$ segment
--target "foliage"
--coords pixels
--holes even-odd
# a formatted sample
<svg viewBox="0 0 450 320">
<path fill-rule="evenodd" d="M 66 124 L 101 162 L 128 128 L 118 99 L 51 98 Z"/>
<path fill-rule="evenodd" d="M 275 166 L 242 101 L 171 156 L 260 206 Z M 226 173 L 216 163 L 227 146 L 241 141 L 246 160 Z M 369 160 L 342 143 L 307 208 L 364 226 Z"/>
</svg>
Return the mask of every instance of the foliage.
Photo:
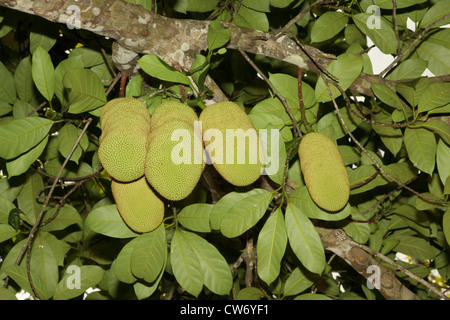
<svg viewBox="0 0 450 320">
<path fill-rule="evenodd" d="M 442 287 L 450 280 L 450 214 L 448 210 L 450 187 L 450 82 L 449 29 L 437 28 L 450 20 L 448 1 L 400 0 L 324 1 L 308 10 L 313 1 L 292 0 L 180 1 L 137 1 L 144 9 L 171 17 L 183 19 L 211 20 L 206 52 L 197 52 L 189 70 L 181 70 L 153 54 L 142 55 L 137 62 L 141 70 L 129 75 L 128 83 L 120 82 L 121 74 L 113 65 L 111 46 L 113 41 L 82 30 L 75 30 L 5 9 L 0 17 L 0 157 L 3 176 L 0 182 L 0 299 L 11 299 L 21 288 L 40 299 L 82 299 L 87 288 L 100 288 L 87 299 L 327 299 L 383 299 L 354 268 L 328 250 L 316 226 L 341 229 L 355 241 L 393 260 L 398 252 L 411 257 L 410 264 L 397 262 L 412 272 L 415 278 L 394 267 L 401 283 L 422 299 L 435 299 L 438 295 L 418 279 L 427 279 L 433 269 L 438 270 Z M 240 189 L 227 185 L 229 191 L 217 199 L 213 193 L 225 183 L 217 180 L 217 187 L 203 179 L 191 195 L 182 201 L 167 203 L 164 223 L 152 233 L 138 234 L 128 228 L 120 217 L 111 194 L 109 176 L 103 171 L 97 155 L 100 133 L 99 116 L 102 105 L 123 93 L 144 100 L 150 112 L 165 99 L 178 99 L 201 111 L 212 94 L 204 80 L 211 76 L 227 96 L 245 109 L 258 129 L 279 129 L 281 147 L 275 151 L 279 164 L 278 170 L 260 179 L 264 182 Z M 337 143 L 347 169 L 352 187 L 350 201 L 344 209 L 335 213 L 324 212 L 311 200 L 302 178 L 296 149 L 301 136 L 310 129 L 324 133 Z M 282 30 L 290 37 L 337 57 L 324 69 L 302 75 L 295 65 L 260 54 L 243 57 L 239 52 L 225 48 L 232 37 L 229 27 L 219 21 L 230 21 L 240 27 L 269 32 Z M 397 55 L 397 63 L 384 72 L 386 77 L 370 83 L 371 94 L 359 95 L 354 86 L 358 79 L 373 74 L 365 36 L 384 53 Z M 378 28 L 369 28 L 367 22 L 374 17 L 369 8 L 373 4 L 382 9 Z M 77 269 L 81 287 L 70 286 Z M 407 27 L 407 19 L 414 21 L 416 32 Z M 427 67 L 434 77 L 421 76 Z M 244 57 L 256 63 L 257 70 Z"/>
</svg>

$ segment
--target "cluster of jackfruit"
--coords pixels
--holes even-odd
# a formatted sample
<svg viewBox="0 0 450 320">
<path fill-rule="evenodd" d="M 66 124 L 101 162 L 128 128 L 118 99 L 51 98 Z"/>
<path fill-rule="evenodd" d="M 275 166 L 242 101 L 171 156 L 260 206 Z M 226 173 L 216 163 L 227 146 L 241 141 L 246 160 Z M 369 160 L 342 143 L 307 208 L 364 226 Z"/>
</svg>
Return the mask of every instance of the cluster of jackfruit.
<svg viewBox="0 0 450 320">
<path fill-rule="evenodd" d="M 244 186 L 255 182 L 261 174 L 263 167 L 262 147 L 257 133 L 248 115 L 236 104 L 231 102 L 217 103 L 206 107 L 198 117 L 194 110 L 187 105 L 176 101 L 166 101 L 157 107 L 151 117 L 144 103 L 135 98 L 118 98 L 109 102 L 103 107 L 100 117 L 100 123 L 102 131 L 98 153 L 103 166 L 113 179 L 111 187 L 119 213 L 130 228 L 138 232 L 150 232 L 161 224 L 164 216 L 164 204 L 161 198 L 176 201 L 186 198 L 193 190 L 197 184 L 205 167 L 207 154 L 203 144 L 203 138 L 209 129 L 213 129 L 214 143 L 211 139 L 204 142 L 210 158 L 216 158 L 220 152 L 224 157 L 213 161 L 214 168 L 228 181 L 237 186 Z M 234 149 L 226 150 L 227 141 L 232 143 Z M 238 135 L 227 136 L 227 128 Z M 224 156 L 231 152 L 235 155 L 231 159 Z M 211 145 L 215 146 L 211 152 Z"/>
<path fill-rule="evenodd" d="M 144 177 L 144 172 L 148 138 L 150 133 L 150 115 L 144 103 L 137 99 L 129 98 L 119 98 L 110 101 L 103 107 L 100 117 L 100 124 L 102 131 L 98 153 L 99 159 L 104 168 L 113 179 L 111 188 L 119 213 L 127 225 L 137 232 L 148 232 L 153 230 L 161 224 L 164 216 L 164 203 L 154 192 Z"/>
<path fill-rule="evenodd" d="M 300 160 L 300 165 L 304 180 L 309 193 L 313 201 L 320 207 L 325 210 L 334 212 L 343 209 L 349 200 L 350 190 L 349 178 L 341 155 L 335 143 L 328 136 L 316 132 L 312 132 L 305 135 L 302 139 L 299 146 L 298 152 Z"/>
</svg>

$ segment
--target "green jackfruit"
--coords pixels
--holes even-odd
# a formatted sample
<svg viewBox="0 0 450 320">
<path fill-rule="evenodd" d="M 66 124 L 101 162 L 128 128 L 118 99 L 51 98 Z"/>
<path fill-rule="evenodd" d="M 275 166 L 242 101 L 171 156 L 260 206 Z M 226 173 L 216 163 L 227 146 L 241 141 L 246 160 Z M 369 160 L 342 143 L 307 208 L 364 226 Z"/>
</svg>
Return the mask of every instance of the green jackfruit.
<svg viewBox="0 0 450 320">
<path fill-rule="evenodd" d="M 138 179 L 144 175 L 144 171 L 147 142 L 150 131 L 150 115 L 144 103 L 137 99 L 131 98 L 118 98 L 112 100 L 105 105 L 102 109 L 100 120 L 102 131 L 98 153 L 99 159 L 103 166 L 110 176 L 119 181 L 124 182 L 129 182 Z"/>
<path fill-rule="evenodd" d="M 159 105 L 155 110 L 152 115 L 151 124 L 151 129 L 154 130 L 158 127 L 169 121 L 174 120 L 181 120 L 185 121 L 189 123 L 193 126 L 195 121 L 198 121 L 198 116 L 192 108 L 185 104 L 180 102 L 174 101 L 166 101 Z"/>
<path fill-rule="evenodd" d="M 223 178 L 232 184 L 238 186 L 246 186 L 256 181 L 261 175 L 264 165 L 264 155 L 261 143 L 257 132 L 249 116 L 236 104 L 232 102 L 221 102 L 209 106 L 204 109 L 200 115 L 199 120 L 201 121 L 204 144 L 211 161 L 215 168 Z M 236 134 L 236 138 L 231 135 L 227 136 L 227 132 Z M 227 151 L 227 144 L 230 148 Z M 212 136 L 208 136 L 211 132 Z"/>
<path fill-rule="evenodd" d="M 119 213 L 126 224 L 133 230 L 140 233 L 150 232 L 158 227 L 162 223 L 164 215 L 164 203 L 153 191 L 144 177 L 143 177 L 135 181 L 123 183 L 112 179 L 111 188 Z"/>
<path fill-rule="evenodd" d="M 305 183 L 313 201 L 320 207 L 328 211 L 339 211 L 347 204 L 350 192 L 350 187 L 349 178 L 342 158 L 336 145 L 330 138 L 323 134 L 319 133 L 308 133 L 301 140 L 298 151 L 301 169 Z"/>
<path fill-rule="evenodd" d="M 149 137 L 145 167 L 145 175 L 148 181 L 159 194 L 167 199 L 175 201 L 183 199 L 191 193 L 198 182 L 205 165 L 201 136 L 195 133 L 193 124 L 186 121 L 174 118 L 170 121 L 167 121 L 162 124 L 152 128 L 152 131 Z M 170 139 L 175 132 L 174 141 Z M 178 132 L 182 135 L 180 138 Z"/>
</svg>

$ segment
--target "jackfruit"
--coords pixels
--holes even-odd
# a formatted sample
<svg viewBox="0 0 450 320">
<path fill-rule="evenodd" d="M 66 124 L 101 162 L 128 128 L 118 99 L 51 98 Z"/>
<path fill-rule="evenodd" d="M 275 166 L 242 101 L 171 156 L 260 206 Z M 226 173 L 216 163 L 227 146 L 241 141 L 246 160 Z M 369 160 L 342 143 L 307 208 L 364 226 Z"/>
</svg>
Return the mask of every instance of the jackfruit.
<svg viewBox="0 0 450 320">
<path fill-rule="evenodd" d="M 350 184 L 348 175 L 341 155 L 335 143 L 326 135 L 319 133 L 308 133 L 301 140 L 298 151 L 300 162 L 301 171 L 307 188 L 312 199 L 318 206 L 325 210 L 334 212 L 342 209 L 348 203 L 350 192 Z"/>
<path fill-rule="evenodd" d="M 219 102 L 206 107 L 201 113 L 199 117 L 202 127 L 202 131 L 205 148 L 210 159 L 209 160 L 222 177 L 230 183 L 237 186 L 246 186 L 256 181 L 260 176 L 264 167 L 264 155 L 262 145 L 257 132 L 251 120 L 245 111 L 240 108 L 235 102 Z"/>
<path fill-rule="evenodd" d="M 112 179 L 111 188 L 119 213 L 126 224 L 133 230 L 140 233 L 150 232 L 157 228 L 162 223 L 164 215 L 164 203 L 153 191 L 144 177 L 131 182 L 119 182 Z"/>
<path fill-rule="evenodd" d="M 150 131 L 150 115 L 144 103 L 137 99 L 131 98 L 119 98 L 111 100 L 102 109 L 100 117 L 100 123 L 102 130 L 98 152 L 99 159 L 103 166 L 110 176 L 119 181 L 124 182 L 129 182 L 138 179 L 144 175 L 144 171 L 147 142 Z"/>
<path fill-rule="evenodd" d="M 168 109 L 164 114 L 173 113 L 171 120 L 152 126 L 152 131 L 149 137 L 145 167 L 145 176 L 154 189 L 162 196 L 167 199 L 175 201 L 186 198 L 193 190 L 199 180 L 205 165 L 201 136 L 195 132 L 193 122 L 177 118 L 180 113 L 175 109 Z M 190 120 L 198 121 L 198 117 Z M 172 140 L 172 134 L 175 133 L 173 142 Z"/>
<path fill-rule="evenodd" d="M 166 101 L 159 105 L 155 110 L 152 115 L 151 124 L 151 129 L 153 130 L 167 122 L 173 120 L 182 120 L 187 122 L 194 126 L 194 122 L 198 120 L 198 116 L 192 108 L 185 104 L 180 102 L 174 101 Z"/>
</svg>

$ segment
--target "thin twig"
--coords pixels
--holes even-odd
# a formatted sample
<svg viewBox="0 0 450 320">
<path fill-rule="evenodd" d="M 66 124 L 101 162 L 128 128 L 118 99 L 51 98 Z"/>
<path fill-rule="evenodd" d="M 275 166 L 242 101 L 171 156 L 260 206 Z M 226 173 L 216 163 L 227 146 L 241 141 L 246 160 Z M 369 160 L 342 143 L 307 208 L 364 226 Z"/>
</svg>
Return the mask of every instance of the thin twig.
<svg viewBox="0 0 450 320">
<path fill-rule="evenodd" d="M 443 299 L 446 300 L 450 300 L 450 298 L 449 298 L 434 286 L 434 285 L 427 281 L 417 276 L 402 266 L 396 263 L 384 255 L 380 253 L 365 245 L 361 244 L 355 242 L 355 245 L 360 248 L 376 257 L 393 266 L 411 278 L 415 280 L 431 290 Z"/>
</svg>

